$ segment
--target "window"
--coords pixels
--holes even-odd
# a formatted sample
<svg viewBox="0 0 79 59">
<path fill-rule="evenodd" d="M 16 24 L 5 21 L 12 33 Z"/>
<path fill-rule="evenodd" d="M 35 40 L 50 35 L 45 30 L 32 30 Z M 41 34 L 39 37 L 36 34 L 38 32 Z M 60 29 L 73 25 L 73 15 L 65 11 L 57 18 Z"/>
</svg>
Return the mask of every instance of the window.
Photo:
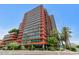
<svg viewBox="0 0 79 59">
<path fill-rule="evenodd" d="M 28 33 L 39 32 L 40 31 L 39 27 L 38 29 L 27 30 L 23 32 L 23 34 L 26 33 L 27 34 Z"/>
<path fill-rule="evenodd" d="M 29 20 L 40 18 L 40 14 L 38 13 L 35 14 L 31 16 L 30 14 L 28 17 Z"/>
<path fill-rule="evenodd" d="M 26 39 L 35 39 L 40 38 L 40 36 L 30 36 Z"/>
<path fill-rule="evenodd" d="M 27 40 L 27 37 L 23 37 L 22 40 Z"/>
<path fill-rule="evenodd" d="M 40 42 L 42 40 L 36 39 L 38 40 L 34 39 L 36 40 L 31 40 L 31 42 Z"/>
<path fill-rule="evenodd" d="M 35 26 L 40 26 L 40 22 L 35 22 L 37 23 L 32 23 L 27 25 L 26 28 L 29 28 Z"/>
<path fill-rule="evenodd" d="M 33 39 L 41 38 L 40 37 L 39 33 L 38 35 L 33 35 L 29 36 L 27 35 L 23 35 L 23 36 L 22 40 Z"/>
<path fill-rule="evenodd" d="M 23 40 L 22 44 L 26 44 L 28 42 L 25 40 Z"/>
<path fill-rule="evenodd" d="M 28 24 L 39 22 L 40 22 L 40 19 L 35 19 L 30 21 L 29 19 Z"/>
<path fill-rule="evenodd" d="M 23 34 L 23 37 L 35 36 L 39 36 L 40 34 L 40 32 L 35 32 L 31 33 L 27 33 Z"/>
<path fill-rule="evenodd" d="M 31 30 L 40 29 L 40 25 L 38 26 L 34 26 L 27 28 L 26 27 L 24 31 L 25 33 L 28 29 L 28 31 Z"/>
</svg>

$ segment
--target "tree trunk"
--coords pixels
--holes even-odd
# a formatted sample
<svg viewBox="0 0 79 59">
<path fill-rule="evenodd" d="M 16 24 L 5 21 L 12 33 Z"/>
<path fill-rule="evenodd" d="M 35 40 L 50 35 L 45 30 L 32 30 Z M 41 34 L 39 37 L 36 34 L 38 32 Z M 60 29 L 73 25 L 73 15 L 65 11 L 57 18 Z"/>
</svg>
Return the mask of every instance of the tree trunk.
<svg viewBox="0 0 79 59">
<path fill-rule="evenodd" d="M 43 43 L 42 47 L 44 51 L 45 48 L 45 45 Z"/>
<path fill-rule="evenodd" d="M 70 43 L 69 39 L 65 41 L 66 47 L 66 48 L 70 48 Z"/>
</svg>

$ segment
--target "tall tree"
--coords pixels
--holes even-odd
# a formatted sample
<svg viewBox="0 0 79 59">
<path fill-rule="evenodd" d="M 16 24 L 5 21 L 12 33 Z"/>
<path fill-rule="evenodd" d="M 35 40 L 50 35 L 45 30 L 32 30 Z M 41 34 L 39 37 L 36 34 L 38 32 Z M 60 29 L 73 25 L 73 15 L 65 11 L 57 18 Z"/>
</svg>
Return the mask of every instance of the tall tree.
<svg viewBox="0 0 79 59">
<path fill-rule="evenodd" d="M 56 48 L 54 49 L 58 48 L 59 43 L 58 45 L 59 41 L 59 34 L 57 30 L 58 29 L 53 29 L 51 32 L 51 34 L 48 38 L 48 43 L 50 46 Z"/>
<path fill-rule="evenodd" d="M 56 37 L 48 37 L 48 45 L 50 45 L 52 47 L 57 48 L 57 45 L 58 41 Z"/>
<path fill-rule="evenodd" d="M 57 45 L 59 46 L 60 41 L 59 34 L 60 34 L 56 28 L 55 27 L 52 31 L 51 36 L 56 38 L 58 40 L 57 43 L 58 41 Z"/>
<path fill-rule="evenodd" d="M 51 35 L 49 36 L 57 37 L 55 38 L 59 39 L 59 31 L 58 33 L 57 29 L 54 28 L 51 32 Z"/>
<path fill-rule="evenodd" d="M 63 27 L 62 30 L 62 39 L 65 43 L 66 48 L 70 48 L 70 44 L 69 37 L 71 37 L 70 33 L 72 32 L 70 31 L 69 27 Z"/>
</svg>

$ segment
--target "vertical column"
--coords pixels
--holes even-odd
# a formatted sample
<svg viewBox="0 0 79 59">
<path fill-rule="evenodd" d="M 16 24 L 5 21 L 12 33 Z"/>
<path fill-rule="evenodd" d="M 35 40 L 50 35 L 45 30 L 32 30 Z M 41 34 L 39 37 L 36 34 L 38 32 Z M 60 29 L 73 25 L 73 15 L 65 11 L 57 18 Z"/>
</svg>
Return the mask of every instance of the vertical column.
<svg viewBox="0 0 79 59">
<path fill-rule="evenodd" d="M 45 42 L 46 38 L 46 24 L 45 13 L 44 9 L 41 5 L 40 9 L 41 19 L 41 24 L 40 35 L 43 43 L 42 47 L 44 50 L 46 42 L 46 40 Z"/>
<path fill-rule="evenodd" d="M 25 24 L 25 20 L 22 20 L 24 21 L 20 24 L 18 37 L 17 42 L 20 43 L 22 42 L 22 38 L 24 29 Z"/>
<path fill-rule="evenodd" d="M 44 10 L 41 6 L 41 35 L 42 39 L 45 39 L 46 32 L 46 28 L 45 19 L 45 15 Z"/>
</svg>

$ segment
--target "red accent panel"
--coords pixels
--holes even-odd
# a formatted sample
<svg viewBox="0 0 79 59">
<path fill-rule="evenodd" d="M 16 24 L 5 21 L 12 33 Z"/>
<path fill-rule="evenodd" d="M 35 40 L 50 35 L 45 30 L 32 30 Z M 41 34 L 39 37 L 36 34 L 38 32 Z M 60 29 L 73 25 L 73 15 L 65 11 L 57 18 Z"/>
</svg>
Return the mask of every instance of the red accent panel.
<svg viewBox="0 0 79 59">
<path fill-rule="evenodd" d="M 47 42 L 43 41 L 45 42 L 37 42 L 27 43 L 27 45 L 32 44 L 47 44 Z"/>
</svg>

